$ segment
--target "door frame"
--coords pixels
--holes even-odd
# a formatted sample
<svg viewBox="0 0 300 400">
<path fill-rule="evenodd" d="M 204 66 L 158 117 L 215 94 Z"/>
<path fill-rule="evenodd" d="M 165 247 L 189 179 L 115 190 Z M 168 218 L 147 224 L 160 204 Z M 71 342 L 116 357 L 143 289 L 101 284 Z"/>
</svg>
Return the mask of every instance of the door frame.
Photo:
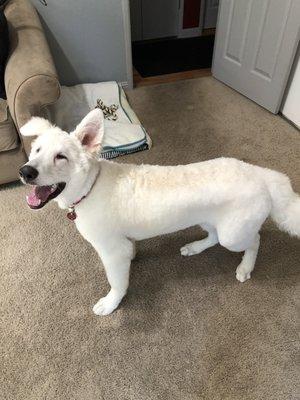
<svg viewBox="0 0 300 400">
<path fill-rule="evenodd" d="M 179 6 L 178 27 L 178 38 L 182 38 L 195 37 L 201 35 L 203 30 L 204 24 L 205 5 L 206 1 L 205 0 L 201 0 L 200 7 L 199 23 L 198 27 L 192 28 L 182 29 L 183 24 L 184 4 L 184 0 L 179 0 Z"/>
<path fill-rule="evenodd" d="M 130 11 L 130 7 L 129 0 L 122 0 L 123 25 L 124 33 L 125 54 L 126 62 L 126 76 L 127 82 L 120 82 L 121 86 L 129 89 L 133 89 L 133 74 L 132 51 L 132 47 L 131 30 Z"/>
</svg>

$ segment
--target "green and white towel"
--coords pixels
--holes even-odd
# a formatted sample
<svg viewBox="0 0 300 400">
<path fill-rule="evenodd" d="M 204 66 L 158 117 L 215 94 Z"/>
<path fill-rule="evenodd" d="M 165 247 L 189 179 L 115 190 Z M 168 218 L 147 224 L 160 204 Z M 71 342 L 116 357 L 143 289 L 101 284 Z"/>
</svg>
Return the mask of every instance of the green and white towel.
<svg viewBox="0 0 300 400">
<path fill-rule="evenodd" d="M 152 143 L 150 138 L 132 109 L 129 104 L 122 88 L 115 82 L 102 82 L 104 83 L 86 84 L 82 84 L 70 87 L 62 86 L 60 99 L 54 104 L 48 105 L 44 110 L 44 116 L 66 131 L 71 132 L 86 114 L 96 107 L 98 98 L 102 100 L 107 107 L 114 103 L 119 107 L 116 112 L 117 118 L 116 122 L 105 119 L 105 132 L 102 151 L 99 156 L 108 159 L 150 148 Z"/>
</svg>

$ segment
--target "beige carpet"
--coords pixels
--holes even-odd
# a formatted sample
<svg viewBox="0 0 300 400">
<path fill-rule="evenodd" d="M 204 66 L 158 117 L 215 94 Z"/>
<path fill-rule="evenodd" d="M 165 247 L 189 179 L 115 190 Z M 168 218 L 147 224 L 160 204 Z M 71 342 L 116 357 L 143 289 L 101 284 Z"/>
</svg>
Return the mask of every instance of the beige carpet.
<svg viewBox="0 0 300 400">
<path fill-rule="evenodd" d="M 25 203 L 26 188 L 10 184 L 0 191 L 1 276 L 0 280 L 1 326 L 0 398 L 10 400 L 70 400 L 294 400 L 299 399 L 298 325 L 299 321 L 299 274 L 300 242 L 279 231 L 269 222 L 263 227 L 260 253 L 252 280 L 242 284 L 236 282 L 234 271 L 242 256 L 217 246 L 191 258 L 181 258 L 179 251 L 181 246 L 202 236 L 198 229 L 192 229 L 138 243 L 138 257 L 133 263 L 129 293 L 119 309 L 109 317 L 95 317 L 90 308 L 109 288 L 95 251 L 77 233 L 74 226 L 53 203 L 39 212 L 30 211 Z M 153 150 L 122 158 L 126 162 L 172 164 L 192 162 L 220 156 L 232 156 L 288 173 L 296 190 L 300 191 L 300 133 L 281 118 L 271 114 L 212 78 L 203 78 L 171 84 L 137 89 L 129 94 L 130 102 L 152 137 L 154 144 Z"/>
</svg>

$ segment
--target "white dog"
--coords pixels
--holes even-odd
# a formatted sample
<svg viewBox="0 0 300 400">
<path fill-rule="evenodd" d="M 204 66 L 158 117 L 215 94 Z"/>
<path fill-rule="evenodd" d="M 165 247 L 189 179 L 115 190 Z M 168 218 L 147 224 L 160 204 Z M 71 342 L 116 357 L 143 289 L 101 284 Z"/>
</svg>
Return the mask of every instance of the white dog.
<svg viewBox="0 0 300 400">
<path fill-rule="evenodd" d="M 184 257 L 197 254 L 218 243 L 234 252 L 245 252 L 242 261 L 236 271 L 236 277 L 241 282 L 247 281 L 254 267 L 260 241 L 259 230 L 269 214 L 281 228 L 293 235 L 300 236 L 300 197 L 293 191 L 288 177 L 280 173 L 248 164 L 235 159 L 223 158 L 187 165 L 171 166 L 131 165 L 95 159 L 100 149 L 104 133 L 102 112 L 97 109 L 90 112 L 70 135 L 41 117 L 34 117 L 20 129 L 23 136 L 39 136 L 33 143 L 29 161 L 19 170 L 22 182 L 34 185 L 33 191 L 27 198 L 28 205 L 35 209 L 40 208 L 54 197 L 61 208 L 70 209 L 69 218 L 74 219 L 79 232 L 93 245 L 102 260 L 111 289 L 108 294 L 97 302 L 93 309 L 96 315 L 107 315 L 116 309 L 127 291 L 131 261 L 135 256 L 135 241 L 173 232 L 192 226 L 198 225 L 208 232 L 207 238 L 187 244 L 179 250 Z"/>
</svg>

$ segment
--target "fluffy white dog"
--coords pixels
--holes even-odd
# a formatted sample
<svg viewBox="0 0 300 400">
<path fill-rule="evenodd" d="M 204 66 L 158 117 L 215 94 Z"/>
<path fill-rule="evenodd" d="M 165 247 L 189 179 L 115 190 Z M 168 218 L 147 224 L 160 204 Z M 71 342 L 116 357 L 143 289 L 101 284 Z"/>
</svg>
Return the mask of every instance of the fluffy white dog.
<svg viewBox="0 0 300 400">
<path fill-rule="evenodd" d="M 180 249 L 182 256 L 198 254 L 217 243 L 234 252 L 245 252 L 242 261 L 236 271 L 236 277 L 241 282 L 247 281 L 254 267 L 260 241 L 259 230 L 269 214 L 281 228 L 293 235 L 300 236 L 300 197 L 293 191 L 288 177 L 280 173 L 248 164 L 232 158 L 222 158 L 187 165 L 171 166 L 134 165 L 117 163 L 96 159 L 95 155 L 99 153 L 104 132 L 102 112 L 97 109 L 90 112 L 70 135 L 41 117 L 34 117 L 20 129 L 23 136 L 39 136 L 33 143 L 29 161 L 19 170 L 22 181 L 33 186 L 33 192 L 26 197 L 29 207 L 36 209 L 43 207 L 49 200 L 55 198 L 61 208 L 69 209 L 69 216 L 75 223 L 82 236 L 93 245 L 102 260 L 111 289 L 108 294 L 97 302 L 93 309 L 96 315 L 106 315 L 115 310 L 127 292 L 131 260 L 135 257 L 135 240 L 140 240 L 198 225 L 208 232 L 207 238 L 187 244 Z"/>
</svg>

